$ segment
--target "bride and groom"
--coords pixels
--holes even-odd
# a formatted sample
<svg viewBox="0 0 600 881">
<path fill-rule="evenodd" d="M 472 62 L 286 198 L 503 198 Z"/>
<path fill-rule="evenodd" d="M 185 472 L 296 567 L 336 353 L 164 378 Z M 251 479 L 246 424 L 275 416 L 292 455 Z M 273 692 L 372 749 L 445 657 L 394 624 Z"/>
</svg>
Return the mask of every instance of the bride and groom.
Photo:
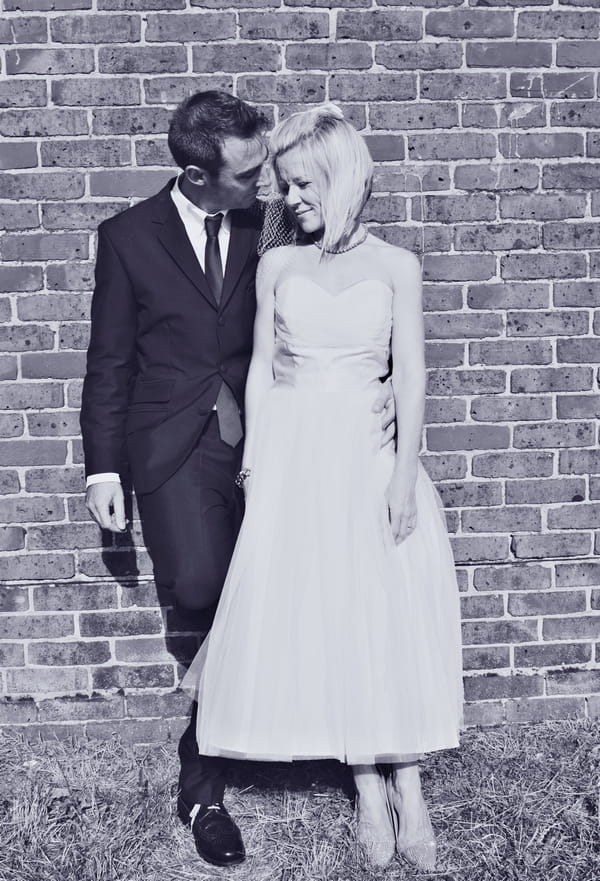
<svg viewBox="0 0 600 881">
<path fill-rule="evenodd" d="M 223 764 L 227 759 L 276 760 L 335 758 L 352 765 L 357 794 L 357 838 L 367 863 L 383 867 L 397 852 L 418 868 L 435 866 L 435 840 L 420 787 L 418 760 L 424 752 L 457 746 L 461 709 L 459 601 L 452 558 L 439 499 L 418 458 L 425 395 L 420 273 L 417 258 L 372 236 L 359 220 L 371 187 L 372 163 L 365 142 L 332 104 L 297 114 L 276 126 L 269 139 L 269 167 L 296 231 L 295 242 L 268 249 L 256 265 L 270 227 L 269 209 L 257 212 L 255 202 L 267 153 L 264 120 L 254 108 L 223 92 L 194 94 L 175 111 L 169 134 L 170 149 L 182 173 L 159 194 L 100 225 L 91 337 L 81 416 L 88 479 L 87 504 L 100 526 L 119 532 L 125 528 L 119 473 L 129 460 L 147 545 L 158 581 L 170 587 L 181 618 L 200 628 L 203 612 L 217 605 L 212 628 L 182 683 L 196 698 L 191 721 L 180 742 L 179 816 L 189 823 L 200 855 L 223 866 L 244 860 L 242 836 L 223 805 Z M 397 444 L 386 443 L 381 414 L 389 394 L 381 381 L 391 357 Z M 238 484 L 247 503 L 241 528 Z"/>
</svg>

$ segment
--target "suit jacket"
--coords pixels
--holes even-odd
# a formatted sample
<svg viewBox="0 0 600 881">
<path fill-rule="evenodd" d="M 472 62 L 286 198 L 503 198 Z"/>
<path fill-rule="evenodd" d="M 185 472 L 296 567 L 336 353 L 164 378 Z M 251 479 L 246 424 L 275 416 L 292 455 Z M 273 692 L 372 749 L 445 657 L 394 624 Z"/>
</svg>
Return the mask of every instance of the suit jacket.
<svg viewBox="0 0 600 881">
<path fill-rule="evenodd" d="M 103 223 L 99 226 L 95 289 L 92 302 L 92 327 L 82 399 L 81 424 L 87 474 L 110 471 L 122 472 L 128 458 L 136 492 L 152 492 L 177 470 L 193 448 L 210 414 L 223 381 L 230 387 L 241 410 L 252 347 L 257 250 L 262 221 L 260 211 L 232 211 L 230 240 L 220 305 L 215 302 L 170 195 L 172 181 L 161 192 Z"/>
</svg>

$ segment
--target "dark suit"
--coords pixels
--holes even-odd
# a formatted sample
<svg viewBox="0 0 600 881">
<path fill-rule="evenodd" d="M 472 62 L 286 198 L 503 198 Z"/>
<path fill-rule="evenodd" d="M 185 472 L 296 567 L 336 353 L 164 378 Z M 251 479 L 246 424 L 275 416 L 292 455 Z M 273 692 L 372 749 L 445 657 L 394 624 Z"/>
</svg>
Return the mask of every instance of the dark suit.
<svg viewBox="0 0 600 881">
<path fill-rule="evenodd" d="M 223 381 L 230 387 L 241 411 L 252 345 L 258 241 L 262 222 L 260 211 L 232 211 L 230 239 L 221 298 L 218 305 L 200 267 L 170 193 L 173 180 L 161 192 L 99 226 L 95 289 L 92 306 L 92 329 L 82 401 L 81 420 L 87 474 L 122 471 L 128 461 L 140 509 L 145 540 L 153 562 L 157 581 L 170 587 L 182 615 L 211 607 L 218 598 L 233 548 L 239 521 L 239 503 L 233 481 L 240 465 L 241 443 L 234 449 L 221 442 L 213 409 Z M 203 770 L 185 793 L 192 802 L 216 799 L 221 788 L 207 793 Z M 181 765 L 197 758 L 188 729 Z M 205 768 L 217 763 L 203 758 Z"/>
</svg>

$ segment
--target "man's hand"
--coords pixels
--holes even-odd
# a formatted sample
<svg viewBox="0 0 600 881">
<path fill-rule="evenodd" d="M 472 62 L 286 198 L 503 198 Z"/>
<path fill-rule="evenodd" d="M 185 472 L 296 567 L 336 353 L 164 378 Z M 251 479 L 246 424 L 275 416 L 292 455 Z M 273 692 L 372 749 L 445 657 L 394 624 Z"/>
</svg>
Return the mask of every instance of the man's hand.
<svg viewBox="0 0 600 881">
<path fill-rule="evenodd" d="M 126 527 L 123 490 L 119 481 L 106 481 L 89 486 L 86 493 L 86 505 L 92 517 L 101 528 L 117 533 L 123 532 Z"/>
<path fill-rule="evenodd" d="M 373 412 L 381 414 L 381 421 L 383 433 L 381 445 L 383 447 L 394 440 L 395 436 L 395 404 L 391 380 L 388 379 L 386 382 L 382 383 L 381 388 L 373 405 Z"/>
</svg>

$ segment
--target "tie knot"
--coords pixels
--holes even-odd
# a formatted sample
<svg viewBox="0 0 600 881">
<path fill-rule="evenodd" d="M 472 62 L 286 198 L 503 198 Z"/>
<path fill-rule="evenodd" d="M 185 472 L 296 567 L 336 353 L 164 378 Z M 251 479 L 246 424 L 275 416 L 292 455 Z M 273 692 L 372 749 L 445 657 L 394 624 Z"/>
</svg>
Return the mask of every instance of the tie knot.
<svg viewBox="0 0 600 881">
<path fill-rule="evenodd" d="M 209 238 L 217 236 L 223 219 L 223 213 L 219 213 L 212 216 L 205 216 L 205 227 L 206 233 Z"/>
</svg>

